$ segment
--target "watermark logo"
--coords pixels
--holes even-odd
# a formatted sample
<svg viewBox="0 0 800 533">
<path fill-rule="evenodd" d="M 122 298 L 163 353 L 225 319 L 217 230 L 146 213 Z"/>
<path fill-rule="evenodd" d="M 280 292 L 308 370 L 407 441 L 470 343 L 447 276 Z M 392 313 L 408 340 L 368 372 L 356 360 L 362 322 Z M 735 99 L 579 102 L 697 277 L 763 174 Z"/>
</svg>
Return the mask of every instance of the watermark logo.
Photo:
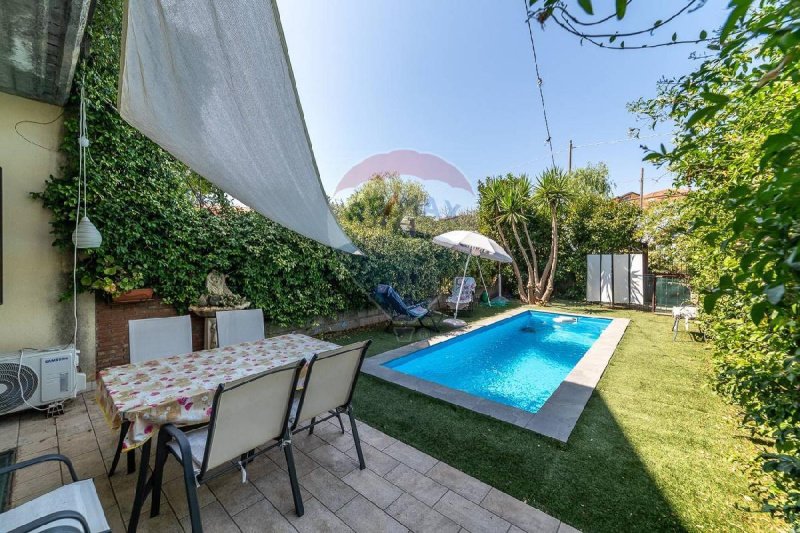
<svg viewBox="0 0 800 533">
<path fill-rule="evenodd" d="M 422 181 L 430 197 L 425 213 L 434 216 L 454 216 L 460 210 L 462 203 L 472 203 L 474 199 L 474 189 L 463 173 L 453 164 L 436 155 L 408 149 L 400 149 L 384 153 L 375 154 L 366 158 L 348 170 L 336 186 L 334 195 L 346 190 L 355 188 L 368 181 L 375 175 L 385 172 L 395 172 L 400 175 L 412 177 Z"/>
</svg>

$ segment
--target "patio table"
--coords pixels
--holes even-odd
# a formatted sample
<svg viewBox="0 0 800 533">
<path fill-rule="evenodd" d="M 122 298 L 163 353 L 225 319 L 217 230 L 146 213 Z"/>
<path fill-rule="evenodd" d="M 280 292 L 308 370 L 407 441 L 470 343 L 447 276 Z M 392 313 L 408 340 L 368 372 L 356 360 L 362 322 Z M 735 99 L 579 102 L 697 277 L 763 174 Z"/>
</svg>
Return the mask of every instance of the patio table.
<svg viewBox="0 0 800 533">
<path fill-rule="evenodd" d="M 130 421 L 130 426 L 123 444 L 123 451 L 130 451 L 148 442 L 159 425 L 167 423 L 178 425 L 191 425 L 209 422 L 214 394 L 219 384 L 233 382 L 303 358 L 308 360 L 315 354 L 337 348 L 338 345 L 301 334 L 287 334 L 257 341 L 201 351 L 144 362 L 107 368 L 99 372 L 97 399 L 106 420 L 113 429 L 118 429 L 124 420 Z"/>
</svg>

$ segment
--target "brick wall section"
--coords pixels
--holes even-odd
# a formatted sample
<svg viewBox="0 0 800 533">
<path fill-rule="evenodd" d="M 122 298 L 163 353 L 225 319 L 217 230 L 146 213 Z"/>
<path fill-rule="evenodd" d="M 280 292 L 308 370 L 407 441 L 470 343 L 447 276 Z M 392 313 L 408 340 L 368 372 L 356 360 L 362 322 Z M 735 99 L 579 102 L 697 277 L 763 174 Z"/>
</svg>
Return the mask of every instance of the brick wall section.
<svg viewBox="0 0 800 533">
<path fill-rule="evenodd" d="M 152 300 L 143 302 L 121 304 L 111 303 L 99 295 L 96 300 L 95 316 L 96 324 L 96 367 L 98 371 L 108 367 L 129 363 L 128 328 L 128 321 L 137 319 L 170 317 L 178 314 L 173 306 L 165 304 L 157 297 Z M 192 315 L 192 341 L 194 350 L 203 349 L 203 319 Z"/>
</svg>

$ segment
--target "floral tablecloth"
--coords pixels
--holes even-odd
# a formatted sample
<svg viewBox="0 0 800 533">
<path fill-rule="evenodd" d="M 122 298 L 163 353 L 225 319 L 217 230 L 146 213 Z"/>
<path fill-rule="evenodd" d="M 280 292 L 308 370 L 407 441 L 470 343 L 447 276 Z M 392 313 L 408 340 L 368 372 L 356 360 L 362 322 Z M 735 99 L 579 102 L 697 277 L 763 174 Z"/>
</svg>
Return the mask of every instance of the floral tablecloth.
<svg viewBox="0 0 800 533">
<path fill-rule="evenodd" d="M 132 423 L 122 447 L 127 450 L 140 446 L 149 439 L 160 424 L 171 423 L 178 425 L 200 424 L 209 421 L 215 391 L 219 384 L 233 382 L 303 358 L 309 359 L 314 355 L 340 346 L 300 334 L 289 334 L 249 343 L 245 343 L 139 363 L 108 368 L 99 372 L 97 399 L 107 421 L 114 429 L 119 428 L 124 418 Z"/>
</svg>

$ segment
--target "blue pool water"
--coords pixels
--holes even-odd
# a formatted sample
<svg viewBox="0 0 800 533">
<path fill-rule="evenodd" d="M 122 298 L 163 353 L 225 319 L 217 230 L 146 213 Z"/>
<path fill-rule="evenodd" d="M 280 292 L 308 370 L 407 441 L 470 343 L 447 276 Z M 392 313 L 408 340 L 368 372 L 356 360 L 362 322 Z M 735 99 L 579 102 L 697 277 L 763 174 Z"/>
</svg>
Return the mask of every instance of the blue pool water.
<svg viewBox="0 0 800 533">
<path fill-rule="evenodd" d="M 557 318 L 565 315 L 532 311 L 526 311 L 512 317 L 394 360 L 386 362 L 384 366 L 400 372 L 484 398 L 531 412 L 537 412 L 610 323 L 610 319 L 578 317 L 576 322 L 558 322 Z"/>
</svg>

